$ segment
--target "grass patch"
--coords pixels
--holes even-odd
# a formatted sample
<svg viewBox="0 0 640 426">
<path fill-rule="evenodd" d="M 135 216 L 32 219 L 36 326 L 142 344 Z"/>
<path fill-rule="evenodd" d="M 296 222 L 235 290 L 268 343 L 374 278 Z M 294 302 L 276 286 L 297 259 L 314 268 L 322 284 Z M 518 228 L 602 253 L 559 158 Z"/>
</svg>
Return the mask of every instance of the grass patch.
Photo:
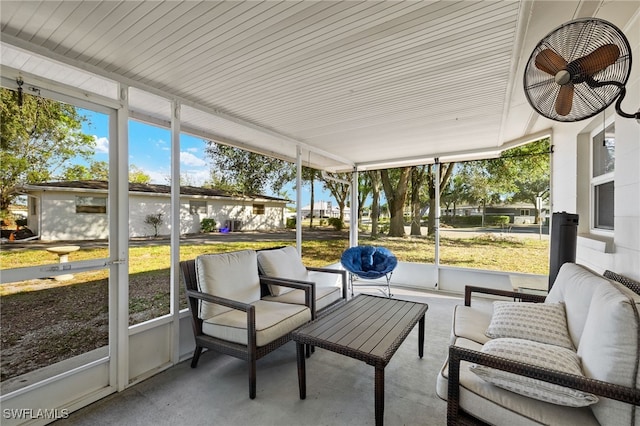
<svg viewBox="0 0 640 426">
<path fill-rule="evenodd" d="M 2 310 L 0 315 L 1 341 L 1 377 L 3 381 L 108 344 L 108 269 L 76 273 L 73 280 L 60 282 L 50 279 L 32 280 L 0 286 Z M 440 238 L 440 262 L 443 265 L 527 273 L 548 274 L 548 241 L 488 235 L 468 239 Z M 168 242 L 152 242 L 144 246 L 132 246 L 129 251 L 129 324 L 132 325 L 170 313 L 170 248 Z M 360 243 L 387 247 L 403 262 L 434 263 L 435 255 L 434 238 L 425 236 L 400 238 L 361 238 Z M 303 263 L 308 266 L 322 266 L 338 262 L 342 253 L 348 246 L 347 234 L 343 233 L 332 239 L 304 240 L 303 245 Z M 212 244 L 194 243 L 187 240 L 180 244 L 180 260 L 192 259 L 201 254 L 265 248 L 296 244 L 290 240 L 221 242 Z M 0 251 L 1 268 L 6 269 L 57 263 L 57 256 L 42 249 Z M 108 257 L 107 248 L 84 248 L 70 257 L 74 261 Z M 181 284 L 180 308 L 186 308 L 186 302 Z"/>
</svg>

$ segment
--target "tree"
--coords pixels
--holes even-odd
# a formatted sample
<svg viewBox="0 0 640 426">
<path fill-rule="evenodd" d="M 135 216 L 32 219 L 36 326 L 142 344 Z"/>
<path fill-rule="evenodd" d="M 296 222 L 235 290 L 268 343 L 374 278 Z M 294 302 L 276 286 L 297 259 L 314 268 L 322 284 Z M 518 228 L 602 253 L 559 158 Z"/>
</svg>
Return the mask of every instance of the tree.
<svg viewBox="0 0 640 426">
<path fill-rule="evenodd" d="M 484 226 L 485 209 L 487 204 L 499 203 L 501 200 L 502 189 L 496 183 L 496 179 L 487 171 L 487 160 L 465 162 L 460 172 L 463 178 L 464 184 L 463 189 L 464 199 L 471 203 L 477 203 L 482 209 L 482 225 Z"/>
<path fill-rule="evenodd" d="M 109 174 L 108 163 L 104 161 L 92 161 L 88 167 L 81 164 L 76 164 L 66 167 L 63 173 L 63 179 L 71 181 L 92 180 L 108 180 Z"/>
<path fill-rule="evenodd" d="M 445 186 L 443 191 L 441 195 L 441 203 L 445 205 L 447 212 L 449 209 L 452 204 L 453 217 L 455 220 L 455 216 L 456 206 L 460 203 L 466 201 L 464 191 L 464 182 L 462 176 L 459 174 L 453 174 L 447 185 Z"/>
<path fill-rule="evenodd" d="M 358 174 L 358 198 L 357 215 L 358 223 L 360 226 L 362 217 L 362 213 L 366 199 L 372 193 L 371 177 L 369 173 L 363 172 Z"/>
<path fill-rule="evenodd" d="M 439 167 L 439 174 L 440 178 L 439 189 L 440 197 L 447 186 L 454 169 L 456 163 L 438 163 L 428 167 L 428 173 L 427 177 L 429 200 L 428 231 L 428 235 L 435 235 L 435 216 L 441 206 L 436 206 L 436 200 L 435 193 L 436 189 L 435 180 L 435 167 Z"/>
<path fill-rule="evenodd" d="M 301 178 L 303 182 L 309 182 L 310 188 L 310 211 L 309 215 L 310 221 L 309 229 L 313 228 L 314 209 L 315 199 L 315 188 L 314 183 L 320 172 L 317 169 L 305 167 L 303 165 Z"/>
<path fill-rule="evenodd" d="M 262 194 L 268 186 L 275 192 L 278 192 L 286 183 L 292 181 L 295 175 L 295 171 L 292 164 L 279 159 L 268 157 L 238 148 L 207 141 L 205 152 L 213 160 L 212 180 L 214 184 L 220 183 L 228 188 L 232 188 L 241 194 L 250 195 Z"/>
<path fill-rule="evenodd" d="M 159 229 L 160 227 L 163 223 L 163 217 L 162 213 L 158 213 L 156 214 L 148 214 L 145 218 L 144 223 L 149 225 L 153 227 L 154 231 L 154 237 L 157 237 L 159 234 Z"/>
<path fill-rule="evenodd" d="M 371 236 L 377 236 L 378 232 L 378 222 L 380 214 L 380 195 L 382 183 L 381 182 L 381 173 L 377 170 L 367 171 L 371 185 L 372 201 L 371 210 Z"/>
<path fill-rule="evenodd" d="M 423 165 L 421 166 L 413 166 L 411 169 L 411 190 L 410 194 L 411 212 L 411 224 L 410 235 L 417 236 L 421 235 L 421 219 L 424 202 L 427 198 L 422 191 L 424 183 L 426 182 L 428 176 L 427 171 L 427 166 Z"/>
<path fill-rule="evenodd" d="M 405 167 L 397 169 L 389 169 L 381 170 L 381 179 L 388 205 L 391 217 L 390 221 L 389 236 L 398 237 L 404 236 L 404 221 L 403 212 L 407 197 L 411 167 Z"/>
<path fill-rule="evenodd" d="M 151 181 L 151 177 L 147 174 L 141 169 L 132 163 L 129 167 L 129 182 L 134 183 L 147 184 Z"/>
<path fill-rule="evenodd" d="M 0 162 L 2 166 L 0 172 L 0 211 L 5 212 L 16 196 L 18 187 L 24 184 L 42 182 L 63 177 L 64 167 L 70 159 L 78 156 L 88 160 L 94 151 L 95 141 L 93 137 L 82 132 L 82 123 L 86 121 L 74 106 L 24 93 L 20 105 L 16 91 L 2 88 L 0 92 L 1 101 L 0 122 Z"/>
<path fill-rule="evenodd" d="M 500 189 L 506 194 L 509 201 L 516 202 L 529 202 L 535 210 L 536 223 L 539 219 L 540 213 L 537 208 L 537 198 L 548 199 L 550 186 L 550 160 L 549 156 L 550 146 L 550 140 L 547 138 L 502 152 L 500 158 L 487 161 L 487 169 Z"/>
<path fill-rule="evenodd" d="M 334 173 L 334 177 L 339 180 L 339 181 L 321 176 L 321 180 L 323 181 L 325 189 L 329 190 L 338 203 L 339 209 L 339 215 L 340 221 L 344 222 L 344 210 L 346 206 L 350 188 L 350 184 L 341 182 L 342 181 L 349 181 L 352 173 Z"/>
</svg>

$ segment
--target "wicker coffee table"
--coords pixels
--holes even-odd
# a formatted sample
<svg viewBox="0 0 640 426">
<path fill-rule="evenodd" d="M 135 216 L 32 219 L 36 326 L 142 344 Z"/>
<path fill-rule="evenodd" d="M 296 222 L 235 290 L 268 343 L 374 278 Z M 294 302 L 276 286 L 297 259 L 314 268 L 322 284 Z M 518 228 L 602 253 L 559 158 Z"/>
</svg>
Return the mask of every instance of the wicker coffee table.
<svg viewBox="0 0 640 426">
<path fill-rule="evenodd" d="M 325 349 L 363 361 L 375 367 L 375 425 L 382 425 L 384 413 L 384 369 L 412 329 L 419 323 L 419 336 L 418 355 L 422 359 L 424 350 L 425 314 L 428 308 L 427 304 L 419 303 L 368 295 L 359 295 L 334 311 L 294 331 L 292 335 L 297 347 L 297 357 L 300 399 L 306 399 L 306 387 L 305 344 Z"/>
</svg>

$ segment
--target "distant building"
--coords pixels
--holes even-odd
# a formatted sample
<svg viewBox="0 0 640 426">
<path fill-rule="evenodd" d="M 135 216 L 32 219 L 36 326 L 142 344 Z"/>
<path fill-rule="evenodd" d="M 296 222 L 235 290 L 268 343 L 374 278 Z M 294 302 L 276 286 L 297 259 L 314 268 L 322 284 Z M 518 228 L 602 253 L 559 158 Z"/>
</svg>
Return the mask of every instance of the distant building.
<svg viewBox="0 0 640 426">
<path fill-rule="evenodd" d="M 28 227 L 43 240 L 79 240 L 106 239 L 108 235 L 108 181 L 79 181 L 50 182 L 22 186 L 21 191 L 28 197 Z M 233 231 L 244 230 L 268 230 L 284 228 L 284 210 L 288 200 L 263 195 L 239 196 L 221 190 L 186 186 L 180 188 L 180 234 L 200 233 L 200 221 L 205 218 L 211 218 L 216 221 L 218 228 L 226 227 Z M 159 228 L 159 235 L 168 235 L 170 231 L 170 187 L 166 185 L 129 183 L 129 237 L 153 236 L 155 232 L 152 226 L 145 223 L 145 219 L 148 215 L 161 213 L 164 221 Z"/>
<path fill-rule="evenodd" d="M 314 203 L 313 214 L 314 218 L 323 218 L 340 217 L 340 210 L 338 205 L 334 204 L 330 201 L 319 201 Z M 310 217 L 311 213 L 311 205 L 306 205 L 301 208 L 301 213 L 303 218 Z M 350 208 L 345 206 L 343 220 L 347 221 L 350 220 Z"/>
</svg>

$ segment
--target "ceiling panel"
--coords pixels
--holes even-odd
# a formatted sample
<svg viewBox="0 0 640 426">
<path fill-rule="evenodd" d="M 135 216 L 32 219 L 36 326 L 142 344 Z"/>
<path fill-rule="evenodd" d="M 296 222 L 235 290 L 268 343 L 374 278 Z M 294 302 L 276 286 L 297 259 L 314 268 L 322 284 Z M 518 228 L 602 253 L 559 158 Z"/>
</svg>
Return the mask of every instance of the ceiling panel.
<svg viewBox="0 0 640 426">
<path fill-rule="evenodd" d="M 182 115 L 189 130 L 282 158 L 294 159 L 299 146 L 316 167 L 335 169 L 361 164 L 382 166 L 415 157 L 419 161 L 446 153 L 500 149 L 507 142 L 551 126 L 527 105 L 521 85 L 524 64 L 538 40 L 563 22 L 582 16 L 603 16 L 622 28 L 640 9 L 638 2 L 618 1 L 428 1 L 392 2 L 318 1 L 311 2 L 243 1 L 162 2 L 124 1 L 5 1 L 0 2 L 3 72 L 36 74 L 56 82 L 112 97 L 117 81 L 153 94 L 150 98 L 136 92 L 132 108 L 141 116 L 160 118 L 168 114 L 157 102 L 150 101 L 155 95 L 187 105 Z"/>
</svg>

